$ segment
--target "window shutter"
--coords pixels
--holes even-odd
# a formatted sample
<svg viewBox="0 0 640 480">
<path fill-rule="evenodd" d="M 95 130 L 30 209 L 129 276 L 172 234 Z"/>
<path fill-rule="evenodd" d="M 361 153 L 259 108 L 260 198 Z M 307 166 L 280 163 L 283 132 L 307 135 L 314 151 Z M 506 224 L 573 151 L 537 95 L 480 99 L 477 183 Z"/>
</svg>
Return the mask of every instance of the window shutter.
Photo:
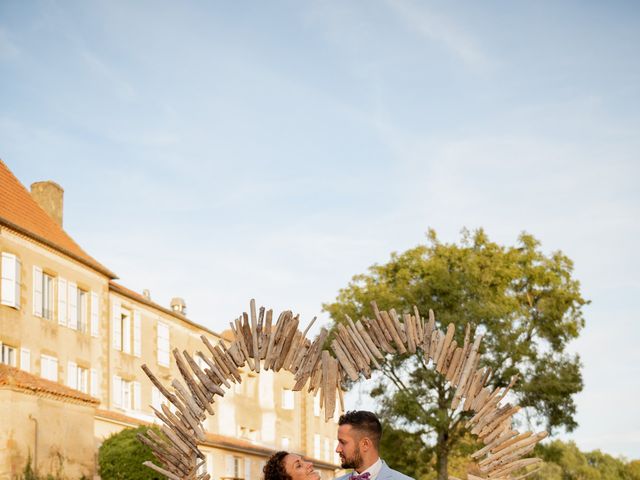
<svg viewBox="0 0 640 480">
<path fill-rule="evenodd" d="M 77 306 L 78 294 L 77 285 L 73 282 L 68 282 L 68 313 L 69 311 L 68 324 L 69 328 L 77 329 L 78 325 L 78 304 Z"/>
<path fill-rule="evenodd" d="M 95 337 L 99 337 L 99 327 L 100 327 L 99 323 L 100 303 L 98 295 L 96 292 L 92 291 L 91 294 L 91 336 Z"/>
<path fill-rule="evenodd" d="M 114 374 L 112 381 L 112 402 L 114 406 L 122 407 L 122 379 L 118 376 Z"/>
<path fill-rule="evenodd" d="M 67 380 L 67 385 L 71 388 L 78 389 L 78 370 L 76 362 L 68 361 Z"/>
<path fill-rule="evenodd" d="M 140 357 L 141 355 L 141 313 L 137 310 L 132 314 L 134 315 L 133 320 L 134 320 L 133 325 L 133 352 L 135 356 Z"/>
<path fill-rule="evenodd" d="M 67 282 L 65 279 L 58 277 L 58 324 L 67 326 Z"/>
<path fill-rule="evenodd" d="M 2 255 L 2 277 L 0 289 L 1 291 L 0 303 L 13 307 L 19 308 L 19 300 L 17 305 L 16 302 L 16 298 L 19 298 L 19 288 L 15 287 L 17 283 L 19 287 L 18 278 L 15 277 L 17 272 L 19 276 L 17 257 L 15 255 L 3 252 Z"/>
<path fill-rule="evenodd" d="M 140 382 L 135 381 L 132 383 L 133 387 L 133 409 L 137 411 L 141 411 L 141 386 Z"/>
<path fill-rule="evenodd" d="M 244 463 L 245 470 L 244 474 L 244 478 L 245 480 L 249 480 L 252 478 L 251 475 L 251 459 L 245 456 Z"/>
<path fill-rule="evenodd" d="M 15 286 L 14 290 L 15 294 L 15 306 L 19 309 L 21 305 L 20 302 L 20 296 L 21 274 L 21 264 L 20 259 L 16 257 L 15 260 Z"/>
<path fill-rule="evenodd" d="M 121 309 L 120 302 L 114 299 L 112 307 L 112 340 L 113 348 L 117 350 L 122 350 L 122 336 Z"/>
<path fill-rule="evenodd" d="M 99 397 L 99 387 L 100 389 L 98 373 L 96 369 L 92 368 L 90 370 L 90 386 L 91 396 L 95 397 Z"/>
<path fill-rule="evenodd" d="M 35 316 L 42 317 L 43 315 L 43 273 L 41 268 L 37 266 L 33 266 L 33 313 Z"/>
<path fill-rule="evenodd" d="M 234 467 L 234 457 L 231 455 L 225 455 L 225 476 L 228 477 L 233 477 L 235 476 Z"/>
<path fill-rule="evenodd" d="M 157 387 L 153 386 L 151 388 L 151 405 L 158 410 L 161 410 L 161 396 L 160 392 Z"/>
<path fill-rule="evenodd" d="M 20 355 L 20 367 L 23 371 L 30 372 L 31 370 L 30 354 L 30 350 L 26 348 L 21 348 Z"/>
<path fill-rule="evenodd" d="M 169 366 L 170 362 L 169 352 L 170 348 L 169 329 L 168 325 L 164 323 L 158 322 L 157 327 L 157 360 L 159 365 Z"/>
<path fill-rule="evenodd" d="M 131 353 L 131 319 L 130 315 L 125 315 L 122 321 L 122 351 L 126 353 Z"/>
</svg>

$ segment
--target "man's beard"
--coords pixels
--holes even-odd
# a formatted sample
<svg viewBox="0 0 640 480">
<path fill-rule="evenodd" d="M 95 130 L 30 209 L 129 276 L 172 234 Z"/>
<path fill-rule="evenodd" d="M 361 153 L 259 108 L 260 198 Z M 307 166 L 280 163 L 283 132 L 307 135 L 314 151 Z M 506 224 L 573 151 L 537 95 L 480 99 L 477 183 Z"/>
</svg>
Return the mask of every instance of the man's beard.
<svg viewBox="0 0 640 480">
<path fill-rule="evenodd" d="M 341 464 L 341 468 L 346 469 L 355 469 L 359 468 L 362 464 L 362 459 L 359 448 L 357 446 L 352 457 L 348 459 L 345 455 L 341 458 L 342 462 Z"/>
</svg>

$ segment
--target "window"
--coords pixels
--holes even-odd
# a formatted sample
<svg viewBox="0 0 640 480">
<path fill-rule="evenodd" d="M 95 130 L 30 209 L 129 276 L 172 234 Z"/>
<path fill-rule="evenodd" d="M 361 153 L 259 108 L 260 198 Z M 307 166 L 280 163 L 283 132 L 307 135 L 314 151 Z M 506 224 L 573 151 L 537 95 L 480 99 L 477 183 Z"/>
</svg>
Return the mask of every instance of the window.
<svg viewBox="0 0 640 480">
<path fill-rule="evenodd" d="M 46 379 L 57 382 L 58 380 L 58 362 L 57 358 L 47 355 L 42 354 L 41 357 L 41 376 Z"/>
<path fill-rule="evenodd" d="M 284 389 L 282 392 L 282 409 L 289 410 L 293 410 L 294 406 L 294 393 L 292 390 Z"/>
<path fill-rule="evenodd" d="M 78 330 L 84 333 L 88 331 L 88 293 L 84 290 L 77 288 L 77 322 Z"/>
<path fill-rule="evenodd" d="M 79 366 L 74 362 L 69 361 L 67 369 L 67 385 L 71 388 L 76 389 L 84 393 L 89 393 L 89 370 L 85 368 Z"/>
<path fill-rule="evenodd" d="M 281 442 L 281 446 L 283 450 L 288 450 L 290 447 L 290 438 L 285 436 L 286 437 L 282 437 Z"/>
<path fill-rule="evenodd" d="M 24 371 L 29 372 L 31 371 L 31 367 L 30 350 L 26 348 L 21 348 L 20 351 L 20 368 Z"/>
<path fill-rule="evenodd" d="M 121 312 L 120 323 L 121 321 L 121 329 L 120 329 L 122 337 L 121 338 L 122 351 L 125 353 L 131 353 L 131 320 L 132 318 L 131 311 L 126 309 L 122 309 Z"/>
<path fill-rule="evenodd" d="M 41 268 L 37 266 L 33 266 L 33 314 L 36 316 L 51 320 L 53 319 L 54 305 L 54 278 L 48 274 L 43 272 Z"/>
<path fill-rule="evenodd" d="M 170 359 L 169 355 L 170 347 L 169 328 L 167 324 L 158 321 L 157 330 L 157 360 L 159 365 L 166 366 L 168 367 L 170 363 Z"/>
<path fill-rule="evenodd" d="M 152 395 L 152 399 L 151 403 L 154 408 L 160 411 L 161 411 L 161 405 L 164 404 L 168 406 L 168 402 L 167 400 L 158 388 L 154 386 L 152 386 L 152 390 L 151 391 Z"/>
<path fill-rule="evenodd" d="M 1 255 L 1 272 L 0 295 L 0 303 L 18 309 L 20 308 L 20 281 L 21 263 L 19 259 L 16 255 L 4 252 Z"/>
<path fill-rule="evenodd" d="M 314 416 L 319 417 L 320 415 L 320 394 L 318 394 L 313 397 L 313 408 Z"/>
<path fill-rule="evenodd" d="M 320 459 L 321 449 L 321 439 L 319 434 L 314 434 L 314 458 L 316 459 Z"/>
<path fill-rule="evenodd" d="M 119 302 L 115 301 L 113 305 L 112 314 L 112 336 L 113 348 L 129 354 L 133 353 L 137 357 L 141 357 L 141 312 L 132 310 L 126 308 L 122 308 Z"/>
<path fill-rule="evenodd" d="M 1 355 L 0 359 L 1 363 L 12 366 L 16 367 L 16 349 L 8 345 L 0 343 L 1 347 Z"/>
<path fill-rule="evenodd" d="M 125 410 L 134 410 L 139 411 L 141 408 L 141 386 L 140 382 L 134 381 L 127 381 L 116 375 L 113 375 L 113 404 Z"/>
<path fill-rule="evenodd" d="M 242 457 L 240 457 L 229 455 L 225 455 L 225 477 L 230 478 L 241 478 L 242 466 Z"/>
<path fill-rule="evenodd" d="M 98 337 L 99 333 L 100 325 L 100 300 L 97 294 L 92 291 L 91 294 L 91 336 Z"/>
<path fill-rule="evenodd" d="M 58 307 L 57 311 L 58 319 L 58 324 L 66 326 L 68 322 L 67 299 L 68 290 L 67 286 L 67 282 L 65 279 L 58 277 Z"/>
<path fill-rule="evenodd" d="M 324 458 L 322 458 L 326 461 L 330 461 L 330 442 L 329 438 L 324 437 Z"/>
</svg>

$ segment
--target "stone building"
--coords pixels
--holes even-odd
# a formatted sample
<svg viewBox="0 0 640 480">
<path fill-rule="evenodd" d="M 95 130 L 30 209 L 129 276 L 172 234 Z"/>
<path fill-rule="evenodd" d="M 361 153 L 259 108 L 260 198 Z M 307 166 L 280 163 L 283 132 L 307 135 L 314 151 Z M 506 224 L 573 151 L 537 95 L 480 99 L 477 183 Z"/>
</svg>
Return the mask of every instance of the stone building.
<svg viewBox="0 0 640 480">
<path fill-rule="evenodd" d="M 194 322 L 186 316 L 185 301 L 177 298 L 167 307 L 155 303 L 147 292 L 137 293 L 116 282 L 117 275 L 82 249 L 63 229 L 63 188 L 52 182 L 36 182 L 29 192 L 0 159 L 0 362 L 5 365 L 0 372 L 0 480 L 20 473 L 28 460 L 43 474 L 62 471 L 70 478 L 97 476 L 96 452 L 105 437 L 126 427 L 155 422 L 150 405 L 158 406 L 164 399 L 139 367 L 145 363 L 165 381 L 179 375 L 170 350 L 202 351 L 201 335 L 207 336 L 212 343 L 229 339 Z M 214 404 L 215 415 L 206 420 L 207 440 L 202 446 L 212 478 L 259 479 L 264 460 L 275 450 L 288 449 L 313 460 L 325 479 L 333 478 L 336 460 L 334 452 L 337 424 L 321 419 L 318 400 L 290 390 L 294 381 L 288 372 L 243 372 L 243 381 Z M 75 434 L 60 435 L 65 430 Z"/>
</svg>

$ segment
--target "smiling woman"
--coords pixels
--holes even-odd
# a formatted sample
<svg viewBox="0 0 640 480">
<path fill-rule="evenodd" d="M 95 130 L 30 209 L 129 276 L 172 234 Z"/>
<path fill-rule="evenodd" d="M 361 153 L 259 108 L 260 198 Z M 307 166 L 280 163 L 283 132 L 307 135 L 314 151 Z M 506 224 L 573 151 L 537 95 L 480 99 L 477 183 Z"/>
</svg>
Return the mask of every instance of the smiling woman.
<svg viewBox="0 0 640 480">
<path fill-rule="evenodd" d="M 270 457 L 263 470 L 264 476 L 264 480 L 320 480 L 320 474 L 314 470 L 312 462 L 304 461 L 299 455 L 283 451 L 279 451 Z"/>
</svg>

